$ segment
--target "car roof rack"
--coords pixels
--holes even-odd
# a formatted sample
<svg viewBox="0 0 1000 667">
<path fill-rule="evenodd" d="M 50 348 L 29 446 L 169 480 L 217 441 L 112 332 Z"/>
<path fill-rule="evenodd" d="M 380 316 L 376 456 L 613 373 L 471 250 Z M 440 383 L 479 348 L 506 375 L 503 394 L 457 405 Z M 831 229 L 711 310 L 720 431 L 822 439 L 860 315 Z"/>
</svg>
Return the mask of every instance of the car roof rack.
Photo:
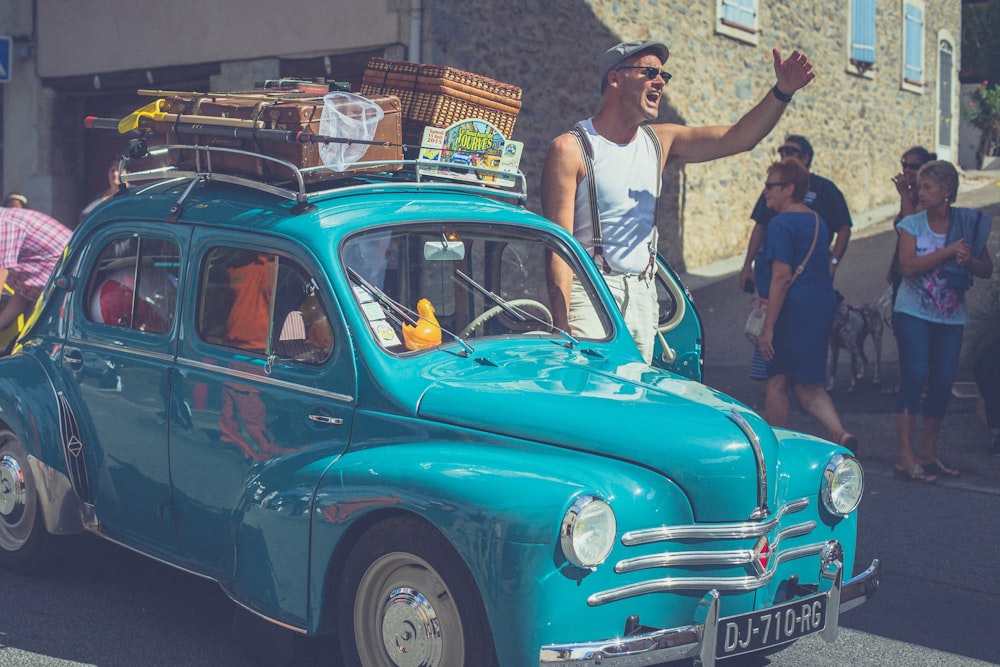
<svg viewBox="0 0 1000 667">
<path fill-rule="evenodd" d="M 233 148 L 192 144 L 164 145 L 144 149 L 133 156 L 123 156 L 120 166 L 122 183 L 180 178 L 201 181 L 215 180 L 254 189 L 294 201 L 303 211 L 311 207 L 311 201 L 337 193 L 403 186 L 466 192 L 497 199 L 512 201 L 523 208 L 527 201 L 526 180 L 522 171 L 509 172 L 449 161 L 401 160 L 353 163 L 347 172 L 338 172 L 326 167 L 300 168 L 288 161 L 262 153 Z M 213 155 L 217 161 L 225 154 L 234 154 L 263 161 L 287 172 L 289 177 L 284 180 L 213 168 Z M 166 156 L 174 151 L 186 151 L 194 157 L 192 168 L 172 165 L 134 171 L 127 169 L 133 161 Z"/>
</svg>

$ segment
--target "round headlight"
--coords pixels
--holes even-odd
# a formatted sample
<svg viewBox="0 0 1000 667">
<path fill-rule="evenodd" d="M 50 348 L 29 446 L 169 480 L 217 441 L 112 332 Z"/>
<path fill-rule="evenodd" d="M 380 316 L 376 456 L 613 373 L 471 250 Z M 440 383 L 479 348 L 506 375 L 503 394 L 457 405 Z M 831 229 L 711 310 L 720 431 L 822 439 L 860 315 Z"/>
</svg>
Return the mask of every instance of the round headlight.
<svg viewBox="0 0 1000 667">
<path fill-rule="evenodd" d="M 821 492 L 823 503 L 827 510 L 833 514 L 841 516 L 846 516 L 856 509 L 861 499 L 864 485 L 861 465 L 855 457 L 839 454 L 833 457 L 827 465 L 824 471 Z"/>
<path fill-rule="evenodd" d="M 604 561 L 610 552 L 615 542 L 617 528 L 615 515 L 609 504 L 603 500 L 591 495 L 585 495 L 577 499 L 563 517 L 560 532 L 560 542 L 563 552 L 569 561 L 578 567 L 592 569 Z"/>
</svg>

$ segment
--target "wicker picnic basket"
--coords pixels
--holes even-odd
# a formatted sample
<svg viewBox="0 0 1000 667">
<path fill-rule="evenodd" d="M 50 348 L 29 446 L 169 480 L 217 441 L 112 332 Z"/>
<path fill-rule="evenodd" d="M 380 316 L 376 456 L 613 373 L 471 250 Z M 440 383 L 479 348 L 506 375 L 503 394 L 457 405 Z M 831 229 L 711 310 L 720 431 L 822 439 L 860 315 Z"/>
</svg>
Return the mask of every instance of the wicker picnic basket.
<svg viewBox="0 0 1000 667">
<path fill-rule="evenodd" d="M 515 121 L 521 107 L 521 88 L 451 67 L 425 64 L 374 57 L 369 61 L 364 74 L 361 90 L 362 95 L 394 95 L 400 98 L 403 117 L 403 136 L 406 143 L 417 144 L 421 141 L 424 128 L 428 126 L 444 128 L 467 118 L 480 118 L 493 124 L 507 139 L 511 138 Z"/>
</svg>

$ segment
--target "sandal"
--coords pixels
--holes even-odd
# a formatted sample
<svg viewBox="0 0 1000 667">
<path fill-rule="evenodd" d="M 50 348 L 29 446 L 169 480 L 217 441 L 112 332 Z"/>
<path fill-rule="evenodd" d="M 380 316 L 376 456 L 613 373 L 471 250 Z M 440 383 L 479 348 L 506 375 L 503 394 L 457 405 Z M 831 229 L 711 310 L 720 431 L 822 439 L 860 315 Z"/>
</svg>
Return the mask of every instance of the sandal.
<svg viewBox="0 0 1000 667">
<path fill-rule="evenodd" d="M 956 477 L 960 475 L 960 471 L 951 464 L 944 462 L 938 458 L 933 461 L 928 463 L 923 463 L 919 464 L 925 472 L 933 475 L 940 476 Z"/>
<path fill-rule="evenodd" d="M 913 468 L 907 469 L 895 464 L 893 471 L 894 477 L 902 481 L 908 481 L 924 483 L 934 483 L 938 478 L 932 474 L 927 474 L 920 464 L 914 464 Z"/>
<path fill-rule="evenodd" d="M 852 452 L 852 454 L 856 454 L 859 447 L 859 440 L 849 432 L 845 431 L 841 435 L 838 440 L 838 444 L 846 448 Z"/>
</svg>

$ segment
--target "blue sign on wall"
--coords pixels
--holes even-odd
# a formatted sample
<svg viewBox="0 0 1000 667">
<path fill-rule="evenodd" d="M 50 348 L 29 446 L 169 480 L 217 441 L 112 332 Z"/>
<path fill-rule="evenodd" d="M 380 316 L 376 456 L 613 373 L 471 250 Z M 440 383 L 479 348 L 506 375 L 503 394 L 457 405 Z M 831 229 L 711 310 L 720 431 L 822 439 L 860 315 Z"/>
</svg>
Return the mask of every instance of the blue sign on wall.
<svg viewBox="0 0 1000 667">
<path fill-rule="evenodd" d="M 12 39 L 8 36 L 0 36 L 0 83 L 7 83 L 10 79 L 11 65 Z"/>
</svg>

